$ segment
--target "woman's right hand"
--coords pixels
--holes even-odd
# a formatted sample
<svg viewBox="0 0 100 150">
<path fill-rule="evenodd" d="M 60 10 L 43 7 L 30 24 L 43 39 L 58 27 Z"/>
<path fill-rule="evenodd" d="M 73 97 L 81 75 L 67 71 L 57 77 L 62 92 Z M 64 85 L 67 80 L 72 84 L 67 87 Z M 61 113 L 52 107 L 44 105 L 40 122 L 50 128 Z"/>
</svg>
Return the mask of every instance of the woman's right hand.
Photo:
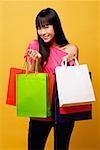
<svg viewBox="0 0 100 150">
<path fill-rule="evenodd" d="M 37 58 L 40 63 L 41 59 L 41 54 L 37 51 L 32 49 L 28 49 L 28 57 L 30 61 L 31 58 L 35 61 Z"/>
<path fill-rule="evenodd" d="M 41 54 L 37 51 L 32 49 L 28 49 L 28 57 L 27 57 L 29 62 L 31 62 L 31 59 L 33 59 L 33 63 L 29 63 L 29 70 L 28 71 L 32 73 L 33 72 L 35 71 L 35 60 L 38 59 L 38 66 L 39 72 L 42 72 L 42 69 L 40 64 L 41 58 Z"/>
</svg>

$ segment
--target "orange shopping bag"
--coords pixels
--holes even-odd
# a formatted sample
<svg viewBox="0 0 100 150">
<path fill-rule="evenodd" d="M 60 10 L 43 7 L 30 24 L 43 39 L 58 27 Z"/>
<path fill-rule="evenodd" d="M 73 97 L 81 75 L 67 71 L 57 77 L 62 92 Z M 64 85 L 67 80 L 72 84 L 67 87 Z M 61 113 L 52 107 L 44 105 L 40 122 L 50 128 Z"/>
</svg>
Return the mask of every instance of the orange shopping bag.
<svg viewBox="0 0 100 150">
<path fill-rule="evenodd" d="M 10 68 L 10 71 L 8 84 L 7 95 L 6 104 L 12 105 L 16 106 L 16 74 L 23 74 L 27 71 L 26 70 L 15 68 Z"/>
</svg>

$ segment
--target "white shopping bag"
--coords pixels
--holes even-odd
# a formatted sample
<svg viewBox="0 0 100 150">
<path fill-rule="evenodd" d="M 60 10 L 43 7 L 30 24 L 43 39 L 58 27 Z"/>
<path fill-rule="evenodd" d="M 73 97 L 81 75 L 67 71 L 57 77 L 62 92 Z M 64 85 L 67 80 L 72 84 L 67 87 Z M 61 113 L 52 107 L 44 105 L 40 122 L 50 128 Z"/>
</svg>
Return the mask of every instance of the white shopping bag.
<svg viewBox="0 0 100 150">
<path fill-rule="evenodd" d="M 89 73 L 88 67 L 87 64 L 85 64 L 79 65 L 77 60 L 75 59 L 76 66 L 67 66 L 67 62 L 65 61 L 64 60 L 65 64 L 62 62 L 62 65 L 57 67 L 56 67 L 55 71 L 56 75 L 57 86 L 58 90 L 59 103 L 60 107 L 63 106 L 69 105 L 74 105 L 88 103 L 95 101 L 95 97 L 93 88 Z"/>
</svg>

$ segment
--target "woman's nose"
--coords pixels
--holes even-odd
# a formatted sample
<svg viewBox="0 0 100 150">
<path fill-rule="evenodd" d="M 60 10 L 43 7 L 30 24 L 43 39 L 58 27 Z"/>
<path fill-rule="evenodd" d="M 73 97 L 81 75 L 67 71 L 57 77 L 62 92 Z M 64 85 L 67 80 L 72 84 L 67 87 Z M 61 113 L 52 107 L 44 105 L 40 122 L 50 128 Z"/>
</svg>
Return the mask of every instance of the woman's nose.
<svg viewBox="0 0 100 150">
<path fill-rule="evenodd" d="M 42 28 L 41 30 L 41 34 L 44 35 L 46 34 L 46 30 Z"/>
</svg>

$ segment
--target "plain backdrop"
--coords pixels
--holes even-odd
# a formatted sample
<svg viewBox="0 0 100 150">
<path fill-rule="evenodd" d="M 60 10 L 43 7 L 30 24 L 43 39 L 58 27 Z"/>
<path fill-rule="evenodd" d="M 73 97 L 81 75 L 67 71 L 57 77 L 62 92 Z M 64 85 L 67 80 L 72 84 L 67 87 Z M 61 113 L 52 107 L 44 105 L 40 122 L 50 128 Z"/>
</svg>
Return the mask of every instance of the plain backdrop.
<svg viewBox="0 0 100 150">
<path fill-rule="evenodd" d="M 0 3 L 0 150 L 27 150 L 27 144 L 28 124 L 29 118 L 19 117 L 16 116 L 16 107 L 12 106 L 6 105 L 6 98 L 8 82 L 10 66 L 11 67 L 23 68 L 24 59 L 23 57 L 27 46 L 30 41 L 37 38 L 35 26 L 35 18 L 37 14 L 41 9 L 49 7 L 55 9 L 58 13 L 61 20 L 62 24 L 65 34 L 68 39 L 70 43 L 76 44 L 79 48 L 79 62 L 80 64 L 84 63 L 88 64 L 89 69 L 92 74 L 92 79 L 93 85 L 95 92 L 96 98 L 96 102 L 93 103 L 93 119 L 85 121 L 76 121 L 75 126 L 71 139 L 70 144 L 70 150 L 99 150 L 100 148 L 100 96 L 99 92 L 100 78 L 100 47 L 99 43 L 100 39 L 100 30 L 99 26 L 100 20 L 100 15 L 99 17 L 100 10 L 99 6 L 100 6 L 99 0 L 82 0 L 84 1 L 78 0 L 79 1 L 73 0 L 41 0 L 11 0 L 1 0 Z M 45 149 L 48 150 L 53 150 L 53 129 L 52 129 L 48 138 Z"/>
</svg>

